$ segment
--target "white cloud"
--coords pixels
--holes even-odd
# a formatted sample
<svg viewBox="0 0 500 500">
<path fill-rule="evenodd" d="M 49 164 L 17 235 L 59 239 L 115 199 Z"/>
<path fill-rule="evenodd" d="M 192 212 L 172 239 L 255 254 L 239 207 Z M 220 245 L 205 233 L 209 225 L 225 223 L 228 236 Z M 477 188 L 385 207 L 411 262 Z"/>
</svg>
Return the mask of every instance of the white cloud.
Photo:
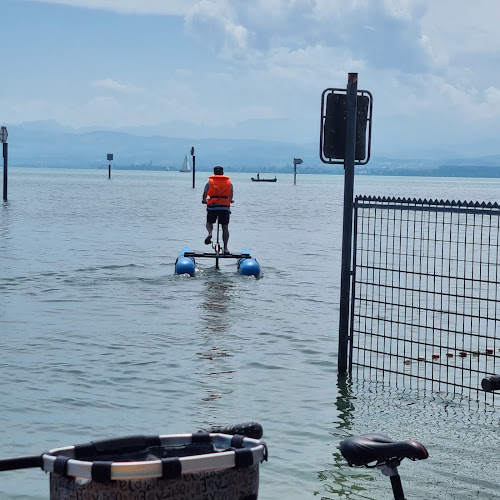
<svg viewBox="0 0 500 500">
<path fill-rule="evenodd" d="M 189 11 L 186 17 L 186 25 L 194 35 L 200 38 L 223 57 L 246 57 L 248 48 L 247 39 L 247 30 L 244 26 L 233 19 L 234 14 L 229 3 L 223 0 L 201 0 L 194 6 Z"/>
<path fill-rule="evenodd" d="M 441 81 L 438 90 L 447 98 L 447 102 L 454 108 L 461 109 L 465 118 L 474 121 L 487 121 L 500 118 L 500 88 L 489 87 L 481 91 L 475 88 L 469 89 L 465 89 L 459 88 L 447 82 Z"/>
<path fill-rule="evenodd" d="M 447 53 L 444 47 L 440 47 L 436 44 L 432 43 L 428 35 L 423 34 L 421 37 L 420 42 L 423 50 L 427 53 L 432 64 L 437 67 L 442 67 L 446 66 L 449 62 L 449 58 Z"/>
<path fill-rule="evenodd" d="M 386 111 L 394 108 L 418 110 L 427 109 L 431 116 L 434 109 L 444 113 L 457 106 L 456 114 L 472 119 L 480 117 L 499 117 L 495 84 L 487 90 L 479 72 L 474 71 L 475 62 L 468 59 L 466 66 L 456 67 L 456 60 L 474 52 L 480 55 L 495 54 L 500 43 L 500 33 L 496 21 L 500 16 L 500 3 L 493 5 L 491 0 L 482 0 L 472 3 L 461 0 L 360 0 L 349 2 L 338 0 L 257 0 L 253 2 L 204 1 L 196 6 L 197 34 L 207 40 L 218 41 L 213 46 L 226 56 L 231 53 L 226 47 L 237 47 L 251 55 L 252 72 L 282 88 L 293 87 L 295 96 L 324 83 L 344 80 L 347 71 L 361 72 L 361 81 L 368 79 L 382 94 L 387 96 Z M 243 43 L 237 42 L 228 26 L 239 26 L 246 35 Z M 388 86 L 384 89 L 380 84 L 381 80 Z"/>
<path fill-rule="evenodd" d="M 408 22 L 412 22 L 416 16 L 416 12 L 421 10 L 426 4 L 425 0 L 382 0 L 383 5 L 387 11 L 393 18 L 403 20 Z"/>
<path fill-rule="evenodd" d="M 226 0 L 200 0 L 189 12 L 186 18 L 191 31 L 222 56 L 247 59 L 264 58 L 281 46 L 290 50 L 302 47 L 320 45 L 350 51 L 354 59 L 365 59 L 367 67 L 405 67 L 409 70 L 421 70 L 425 65 L 425 57 L 429 56 L 421 43 L 420 19 L 424 12 L 424 0 L 360 0 L 348 2 L 337 0 L 257 0 L 250 2 L 241 2 Z"/>
<path fill-rule="evenodd" d="M 192 5 L 196 3 L 196 0 L 30 0 L 35 2 L 50 3 L 92 9 L 96 9 L 112 11 L 121 13 L 179 15 L 184 15 Z"/>
<path fill-rule="evenodd" d="M 112 90 L 120 92 L 128 92 L 132 89 L 128 86 L 120 83 L 110 78 L 105 78 L 107 79 L 100 80 L 93 83 L 92 85 L 96 87 L 101 88 Z"/>
<path fill-rule="evenodd" d="M 434 53 L 442 54 L 444 59 L 452 61 L 466 55 L 496 53 L 500 44 L 500 31 L 498 27 L 498 19 L 500 19 L 500 2 L 492 0 L 476 0 L 472 2 L 465 0 L 440 0 L 440 1 L 427 1 L 427 10 L 421 21 L 423 33 L 429 45 Z"/>
</svg>

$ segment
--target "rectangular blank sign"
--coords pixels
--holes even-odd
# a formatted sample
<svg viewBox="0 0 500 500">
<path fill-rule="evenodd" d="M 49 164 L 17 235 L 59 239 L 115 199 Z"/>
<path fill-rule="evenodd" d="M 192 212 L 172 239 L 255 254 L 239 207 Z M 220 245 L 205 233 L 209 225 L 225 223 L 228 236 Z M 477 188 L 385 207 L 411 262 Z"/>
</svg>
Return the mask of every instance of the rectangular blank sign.
<svg viewBox="0 0 500 500">
<path fill-rule="evenodd" d="M 347 112 L 347 99 L 346 94 L 337 94 L 331 93 L 327 96 L 326 109 L 326 115 L 324 125 L 324 132 L 323 153 L 326 158 L 345 159 Z M 364 160 L 366 157 L 366 133 L 368 113 L 370 101 L 368 96 L 357 95 L 357 102 L 356 139 L 355 150 L 355 160 Z"/>
</svg>

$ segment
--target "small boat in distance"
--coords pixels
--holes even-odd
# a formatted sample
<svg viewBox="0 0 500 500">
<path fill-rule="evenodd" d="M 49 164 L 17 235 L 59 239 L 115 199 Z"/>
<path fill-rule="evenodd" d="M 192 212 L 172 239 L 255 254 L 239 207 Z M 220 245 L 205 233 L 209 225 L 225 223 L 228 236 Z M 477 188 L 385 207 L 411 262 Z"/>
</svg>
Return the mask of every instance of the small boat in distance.
<svg viewBox="0 0 500 500">
<path fill-rule="evenodd" d="M 182 172 L 191 172 L 191 168 L 186 154 L 184 159 L 183 164 L 179 171 Z"/>
<path fill-rule="evenodd" d="M 254 177 L 251 178 L 252 181 L 257 182 L 276 182 L 277 180 L 276 175 L 273 180 L 271 177 L 270 179 L 260 178 L 260 177 L 259 173 L 256 178 Z"/>
</svg>

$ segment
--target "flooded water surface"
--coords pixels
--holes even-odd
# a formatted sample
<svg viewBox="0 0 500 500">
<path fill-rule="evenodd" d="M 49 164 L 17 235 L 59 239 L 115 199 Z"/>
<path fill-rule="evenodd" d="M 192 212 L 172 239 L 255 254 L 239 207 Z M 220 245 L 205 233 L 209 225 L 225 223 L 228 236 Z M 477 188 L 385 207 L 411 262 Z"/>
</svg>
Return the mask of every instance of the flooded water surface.
<svg viewBox="0 0 500 500">
<path fill-rule="evenodd" d="M 208 173 L 198 173 L 195 190 L 190 175 L 177 172 L 114 171 L 110 181 L 105 170 L 9 169 L 9 201 L 0 206 L 0 402 L 1 456 L 33 455 L 56 447 L 133 434 L 162 434 L 192 432 L 215 425 L 254 421 L 262 424 L 270 458 L 260 467 L 260 499 L 391 499 L 390 482 L 377 471 L 348 467 L 337 449 L 344 436 L 377 431 L 397 439 L 414 438 L 429 447 L 428 461 L 402 463 L 400 471 L 408 498 L 430 499 L 449 498 L 500 498 L 500 415 L 486 405 L 445 394 L 424 394 L 381 385 L 367 380 L 337 380 L 337 356 L 343 189 L 342 176 L 302 175 L 278 175 L 277 183 L 251 183 L 250 174 L 232 174 L 235 200 L 231 216 L 229 249 L 235 253 L 247 247 L 261 264 L 262 274 L 257 278 L 238 275 L 235 262 L 225 258 L 218 271 L 210 259 L 198 259 L 195 277 L 174 275 L 174 264 L 179 251 L 186 245 L 195 251 L 205 251 L 205 206 L 200 203 Z M 354 193 L 387 196 L 406 196 L 493 201 L 500 190 L 499 180 L 377 178 L 357 177 Z M 0 472 L 0 498 L 36 500 L 49 498 L 49 477 L 39 469 Z"/>
</svg>

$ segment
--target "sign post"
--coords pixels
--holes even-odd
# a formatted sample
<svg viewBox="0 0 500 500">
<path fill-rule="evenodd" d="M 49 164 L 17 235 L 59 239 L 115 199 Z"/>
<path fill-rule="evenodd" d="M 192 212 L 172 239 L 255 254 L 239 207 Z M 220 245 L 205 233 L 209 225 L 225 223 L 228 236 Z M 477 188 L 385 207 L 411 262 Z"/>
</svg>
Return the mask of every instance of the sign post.
<svg viewBox="0 0 500 500">
<path fill-rule="evenodd" d="M 195 188 L 195 162 L 194 147 L 191 147 L 190 153 L 192 157 L 192 187 Z"/>
<path fill-rule="evenodd" d="M 296 185 L 296 166 L 303 163 L 303 160 L 299 158 L 294 158 L 293 162 L 294 164 L 294 185 Z"/>
<path fill-rule="evenodd" d="M 113 160 L 113 154 L 107 154 L 107 161 L 109 162 L 108 171 L 108 179 L 112 178 L 111 177 L 111 163 Z"/>
<path fill-rule="evenodd" d="M 349 325 L 349 295 L 351 283 L 352 230 L 353 210 L 354 171 L 355 159 L 357 105 L 357 95 L 358 73 L 349 73 L 347 88 L 347 115 L 345 132 L 344 183 L 343 239 L 341 265 L 341 290 L 340 305 L 338 361 L 338 374 L 346 374 L 347 368 Z"/>
<path fill-rule="evenodd" d="M 372 106 L 373 100 L 371 93 L 365 90 L 358 90 L 358 73 L 349 73 L 346 89 L 327 88 L 322 94 L 321 107 L 320 156 L 322 163 L 333 164 L 344 164 L 344 202 L 341 271 L 340 308 L 339 328 L 338 369 L 339 374 L 346 374 L 348 367 L 349 341 L 352 347 L 352 321 L 350 307 L 350 295 L 352 280 L 352 273 L 351 269 L 353 250 L 354 169 L 356 165 L 363 165 L 369 162 L 371 145 Z"/>
<path fill-rule="evenodd" d="M 6 126 L 0 126 L 0 141 L 2 144 L 4 165 L 3 166 L 3 200 L 7 202 L 7 195 L 8 173 L 8 142 L 7 144 L 8 134 Z"/>
</svg>

